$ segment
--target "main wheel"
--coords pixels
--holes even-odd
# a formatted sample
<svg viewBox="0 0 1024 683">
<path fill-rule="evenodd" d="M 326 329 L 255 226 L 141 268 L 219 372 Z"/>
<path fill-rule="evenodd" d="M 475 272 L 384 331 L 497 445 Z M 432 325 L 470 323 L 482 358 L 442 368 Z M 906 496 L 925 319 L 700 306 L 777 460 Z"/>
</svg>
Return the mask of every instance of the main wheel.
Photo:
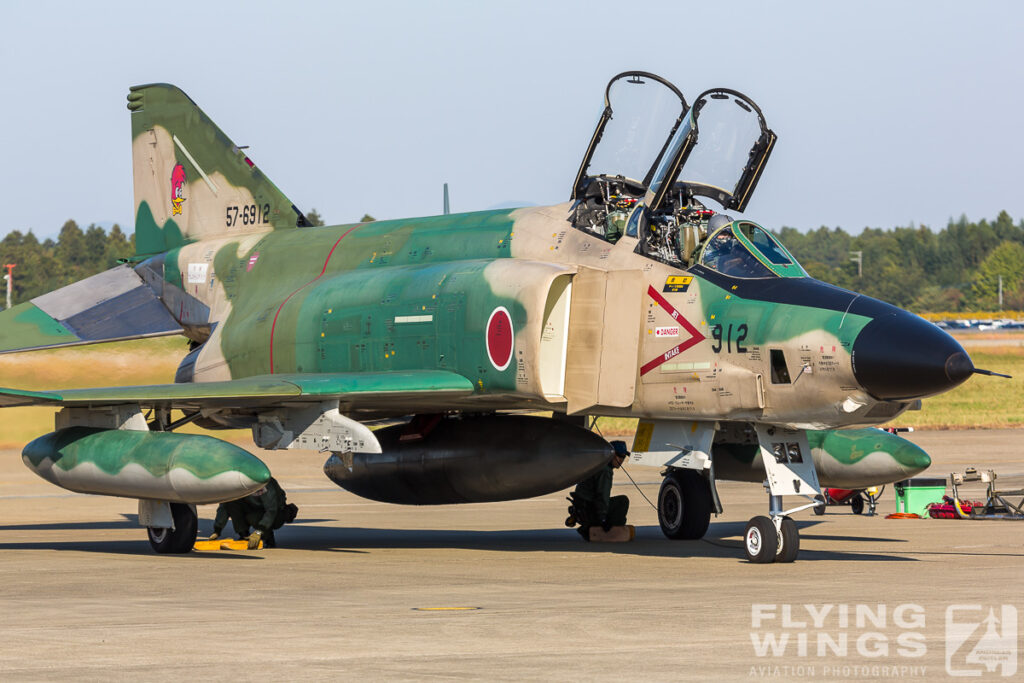
<svg viewBox="0 0 1024 683">
<path fill-rule="evenodd" d="M 779 536 L 774 524 L 771 519 L 765 516 L 756 516 L 749 521 L 744 534 L 744 549 L 748 560 L 753 563 L 770 563 L 774 561 L 779 550 Z"/>
<path fill-rule="evenodd" d="M 658 514 L 660 527 L 667 538 L 678 540 L 693 540 L 702 538 L 709 528 L 712 502 L 710 490 L 707 482 L 702 475 L 693 470 L 673 470 L 664 477 L 658 496 Z"/>
<path fill-rule="evenodd" d="M 784 517 L 781 522 L 780 546 L 775 557 L 775 561 L 781 563 L 791 563 L 797 558 L 799 551 L 799 534 L 795 523 L 790 517 Z"/>
<path fill-rule="evenodd" d="M 191 552 L 196 540 L 198 527 L 197 514 L 188 504 L 172 503 L 170 505 L 174 528 L 167 528 L 147 527 L 148 535 L 151 546 L 156 553 L 163 554 L 181 554 Z"/>
<path fill-rule="evenodd" d="M 851 507 L 853 514 L 859 515 L 862 514 L 864 506 L 864 502 L 863 498 L 860 494 L 856 494 L 856 497 L 852 498 L 851 503 Z"/>
</svg>

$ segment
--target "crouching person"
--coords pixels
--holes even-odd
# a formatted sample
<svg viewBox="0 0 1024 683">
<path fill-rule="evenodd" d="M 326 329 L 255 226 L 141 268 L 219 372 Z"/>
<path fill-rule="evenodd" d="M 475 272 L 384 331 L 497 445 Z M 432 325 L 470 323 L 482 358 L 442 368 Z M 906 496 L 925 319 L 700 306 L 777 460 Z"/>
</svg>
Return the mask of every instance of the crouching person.
<svg viewBox="0 0 1024 683">
<path fill-rule="evenodd" d="M 585 540 L 590 540 L 590 530 L 592 526 L 600 526 L 606 533 L 614 527 L 625 526 L 630 501 L 626 495 L 610 496 L 614 470 L 620 468 L 629 453 L 623 441 L 611 441 L 614 453 L 608 464 L 592 476 L 577 485 L 570 498 L 569 516 L 566 520 L 566 526 L 580 525 L 578 531 Z"/>
<path fill-rule="evenodd" d="M 218 540 L 229 519 L 239 539 L 248 540 L 248 549 L 256 549 L 262 539 L 265 548 L 272 548 L 276 546 L 274 531 L 293 521 L 299 511 L 296 505 L 286 503 L 286 494 L 275 479 L 271 478 L 263 488 L 242 498 L 220 504 L 217 510 L 212 534 L 208 540 Z"/>
</svg>

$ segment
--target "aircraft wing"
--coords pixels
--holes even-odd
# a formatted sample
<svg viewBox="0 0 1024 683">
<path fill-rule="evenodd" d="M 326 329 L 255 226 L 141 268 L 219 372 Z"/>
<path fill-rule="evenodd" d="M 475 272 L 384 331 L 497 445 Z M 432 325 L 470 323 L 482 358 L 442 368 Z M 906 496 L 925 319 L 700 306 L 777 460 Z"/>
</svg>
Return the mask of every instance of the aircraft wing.
<svg viewBox="0 0 1024 683">
<path fill-rule="evenodd" d="M 470 380 L 458 374 L 439 370 L 318 374 L 274 374 L 215 382 L 73 389 L 40 392 L 0 388 L 0 407 L 35 406 L 98 406 L 137 403 L 143 406 L 158 406 L 177 409 L 196 409 L 204 407 L 253 407 L 286 403 L 339 399 L 354 406 L 370 404 L 378 406 L 416 402 L 417 397 L 432 401 L 471 395 L 475 388 Z"/>
<path fill-rule="evenodd" d="M 183 331 L 154 292 L 130 266 L 123 265 L 90 277 L 0 312 L 0 354 L 12 352 L 177 334 Z"/>
</svg>

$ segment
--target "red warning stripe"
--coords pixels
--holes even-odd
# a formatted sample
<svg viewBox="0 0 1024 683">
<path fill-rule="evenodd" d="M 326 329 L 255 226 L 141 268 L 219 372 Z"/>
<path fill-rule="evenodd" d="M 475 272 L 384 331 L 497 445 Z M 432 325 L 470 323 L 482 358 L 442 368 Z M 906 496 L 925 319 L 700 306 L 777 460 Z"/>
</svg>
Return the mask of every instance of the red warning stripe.
<svg viewBox="0 0 1024 683">
<path fill-rule="evenodd" d="M 274 335 L 277 321 L 281 311 L 291 298 L 300 291 L 321 278 L 325 273 L 332 256 L 339 243 L 358 226 L 353 226 L 340 236 L 329 251 L 320 274 L 288 295 L 281 303 L 278 307 L 273 320 L 270 333 L 269 363 L 270 369 L 270 374 L 274 374 Z"/>
<path fill-rule="evenodd" d="M 686 350 L 706 339 L 704 335 L 674 308 L 653 286 L 649 286 L 648 295 L 691 335 L 690 338 L 677 345 L 660 356 L 643 365 L 640 370 L 641 377 L 666 362 L 679 355 Z"/>
</svg>

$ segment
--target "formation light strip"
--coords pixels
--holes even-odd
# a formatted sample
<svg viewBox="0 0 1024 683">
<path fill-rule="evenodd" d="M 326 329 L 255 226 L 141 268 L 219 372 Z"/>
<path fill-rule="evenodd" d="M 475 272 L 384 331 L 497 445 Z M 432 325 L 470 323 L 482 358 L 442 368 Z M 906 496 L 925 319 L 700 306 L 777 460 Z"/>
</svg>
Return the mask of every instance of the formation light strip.
<svg viewBox="0 0 1024 683">
<path fill-rule="evenodd" d="M 216 195 L 218 194 L 218 187 L 214 184 L 177 137 L 172 135 L 173 141 L 193 166 L 199 173 L 212 192 Z"/>
</svg>

